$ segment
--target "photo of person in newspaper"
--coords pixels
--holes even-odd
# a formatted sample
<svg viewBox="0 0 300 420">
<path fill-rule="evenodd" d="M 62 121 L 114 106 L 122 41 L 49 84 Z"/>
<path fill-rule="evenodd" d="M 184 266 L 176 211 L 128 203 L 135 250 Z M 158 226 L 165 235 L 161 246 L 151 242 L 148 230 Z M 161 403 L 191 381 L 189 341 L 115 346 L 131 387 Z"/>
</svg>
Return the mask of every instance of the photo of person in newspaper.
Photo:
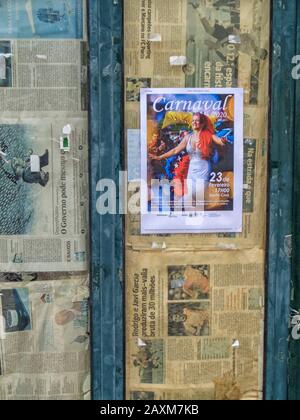
<svg viewBox="0 0 300 420">
<path fill-rule="evenodd" d="M 82 162 L 86 162 L 87 154 L 87 139 L 84 119 L 68 119 L 72 130 L 69 136 L 71 144 L 71 152 L 65 152 L 61 147 L 60 141 L 65 124 L 65 120 L 56 119 L 55 123 L 50 119 L 43 118 L 43 124 L 38 120 L 28 118 L 22 122 L 14 118 L 5 118 L 0 126 L 0 204 L 1 208 L 0 227 L 0 235 L 5 244 L 0 262 L 1 272 L 35 272 L 80 271 L 86 267 L 87 259 L 86 246 L 87 218 L 84 204 L 87 200 L 87 172 L 81 166 Z M 78 199 L 82 205 L 78 207 L 78 212 L 69 211 L 71 204 Z"/>
<path fill-rule="evenodd" d="M 228 10 L 227 13 L 230 15 L 231 19 L 230 23 L 226 26 L 223 25 L 216 19 L 212 25 L 204 14 L 200 5 L 196 5 L 192 2 L 189 2 L 197 12 L 200 21 L 207 35 L 211 36 L 214 40 L 206 39 L 205 43 L 211 50 L 215 50 L 219 58 L 226 62 L 226 58 L 221 51 L 224 46 L 231 43 L 237 45 L 236 56 L 240 51 L 254 58 L 261 60 L 265 60 L 268 56 L 268 52 L 265 48 L 260 48 L 254 35 L 241 32 L 239 21 L 239 11 L 236 5 L 236 0 L 232 2 L 226 2 Z M 218 2 L 218 7 L 214 6 L 217 12 L 220 7 L 224 6 L 224 3 Z"/>
<path fill-rule="evenodd" d="M 164 344 L 163 340 L 157 339 L 159 340 L 147 340 L 143 342 L 143 346 L 137 346 L 135 354 L 132 354 L 132 363 L 138 374 L 139 379 L 140 383 L 149 384 L 155 383 L 160 384 L 164 383 Z"/>
<path fill-rule="evenodd" d="M 22 283 L 9 283 L 1 284 L 0 293 L 0 316 L 3 324 L 0 354 L 0 372 L 2 383 L 7 385 L 1 387 L 2 399 L 15 400 L 43 400 L 56 399 L 81 400 L 89 397 L 90 383 L 90 361 L 88 348 L 90 344 L 89 309 L 89 280 L 87 274 L 82 274 L 65 278 L 61 272 L 60 277 L 53 277 L 53 280 L 46 280 Z M 71 311 L 75 312 L 74 317 L 66 314 Z M 61 322 L 57 323 L 57 315 Z"/>
<path fill-rule="evenodd" d="M 11 162 L 11 166 L 14 173 L 16 182 L 21 180 L 26 183 L 31 184 L 38 184 L 43 187 L 47 187 L 46 186 L 49 180 L 49 173 L 45 172 L 43 168 L 47 167 L 49 164 L 49 152 L 47 149 L 42 156 L 39 157 L 39 162 L 40 170 L 34 173 L 31 168 L 31 162 L 30 157 L 35 154 L 31 148 L 25 158 L 14 158 Z"/>
<path fill-rule="evenodd" d="M 168 335 L 171 336 L 210 336 L 210 319 L 209 304 L 207 303 L 190 304 L 182 303 L 172 303 L 168 305 Z"/>
<path fill-rule="evenodd" d="M 32 129 L 23 125 L 16 124 L 12 125 L 1 125 L 0 130 L 0 190 L 1 194 L 0 199 L 2 211 L 8 216 L 12 223 L 6 229 L 2 227 L 8 219 L 3 219 L 3 225 L 0 219 L 0 234 L 7 234 L 12 233 L 17 234 L 22 234 L 28 232 L 33 222 L 34 194 L 40 194 L 41 190 L 46 188 L 50 179 L 50 175 L 47 169 L 50 157 L 49 150 L 38 145 L 33 139 L 34 133 Z M 31 156 L 36 156 L 38 163 L 38 168 L 31 167 Z M 20 200 L 22 200 L 23 206 L 20 207 Z M 23 207 L 26 202 L 26 208 Z"/>
<path fill-rule="evenodd" d="M 243 169 L 242 112 L 242 95 L 239 89 L 228 90 L 218 89 L 195 92 L 183 89 L 143 90 L 142 101 L 142 177 L 147 183 L 147 194 L 142 192 L 142 209 L 146 214 L 142 214 L 142 233 L 181 233 L 184 229 L 178 222 L 190 217 L 213 213 L 212 217 L 220 216 L 220 228 L 214 223 L 207 225 L 207 231 L 212 232 L 212 225 L 218 232 L 222 225 L 228 230 L 228 216 L 234 224 L 238 219 L 230 217 L 234 214 L 241 220 L 242 212 L 242 173 Z M 173 230 L 169 224 L 169 231 L 162 225 L 162 215 L 169 218 L 177 216 L 177 222 Z M 231 226 L 232 231 L 241 231 L 241 222 L 238 227 Z M 153 231 L 155 220 L 162 229 Z"/>
<path fill-rule="evenodd" d="M 169 300 L 202 300 L 209 299 L 210 295 L 209 267 L 205 265 L 200 266 L 172 266 L 168 267 L 168 296 Z"/>
</svg>

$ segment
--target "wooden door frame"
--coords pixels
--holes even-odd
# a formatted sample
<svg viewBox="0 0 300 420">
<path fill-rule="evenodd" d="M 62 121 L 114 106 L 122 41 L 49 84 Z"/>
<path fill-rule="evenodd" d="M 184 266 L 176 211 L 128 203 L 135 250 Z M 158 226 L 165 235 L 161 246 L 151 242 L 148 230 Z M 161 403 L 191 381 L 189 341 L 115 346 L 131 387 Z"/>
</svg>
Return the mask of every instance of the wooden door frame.
<svg viewBox="0 0 300 420">
<path fill-rule="evenodd" d="M 125 334 L 124 329 L 124 232 L 122 216 L 100 216 L 96 211 L 98 181 L 103 178 L 114 179 L 117 185 L 124 158 L 122 137 L 123 123 L 122 111 L 123 107 L 123 0 L 89 0 L 90 84 L 90 150 L 91 180 L 90 184 L 91 202 L 91 292 L 92 326 L 92 384 L 94 400 L 124 400 L 125 365 L 124 360 Z M 292 235 L 294 239 L 294 267 L 300 266 L 299 244 L 294 231 L 300 224 L 297 205 L 300 201 L 300 183 L 294 175 L 294 168 L 300 170 L 300 145 L 295 134 L 299 133 L 300 118 L 295 122 L 295 116 L 300 110 L 300 80 L 298 84 L 291 77 L 293 56 L 300 52 L 300 34 L 297 30 L 297 18 L 300 23 L 300 7 L 295 0 L 272 0 L 272 45 L 270 139 L 269 184 L 269 222 L 268 261 L 266 271 L 267 282 L 265 360 L 265 400 L 299 399 L 300 375 L 296 374 L 300 359 L 300 342 L 289 344 L 289 325 L 291 290 L 295 290 L 292 305 L 300 309 L 300 289 L 296 269 L 294 273 L 292 289 L 292 253 L 291 249 Z M 289 373 L 288 360 L 291 368 Z"/>
<path fill-rule="evenodd" d="M 98 182 L 102 179 L 114 180 L 117 186 L 119 182 L 119 173 L 122 169 L 123 143 L 122 139 L 123 121 L 122 115 L 123 99 L 123 13 L 122 0 L 89 0 L 89 44 L 90 52 L 89 56 L 90 96 L 90 191 L 91 203 L 90 216 L 91 238 L 91 321 L 92 361 L 92 396 L 94 400 L 122 400 L 124 396 L 124 336 L 123 265 L 124 239 L 123 218 L 119 215 L 110 215 L 100 216 L 97 211 L 96 206 L 99 195 L 97 188 Z"/>
<path fill-rule="evenodd" d="M 295 235 L 293 219 L 295 202 L 294 197 L 294 153 L 297 140 L 295 133 L 296 82 L 292 77 L 292 59 L 297 53 L 297 18 L 300 6 L 296 0 L 284 0 L 280 2 L 273 0 L 272 11 L 272 34 L 271 99 L 270 142 L 269 177 L 269 228 L 266 301 L 266 324 L 265 377 L 265 399 L 270 400 L 286 400 L 292 397 L 291 376 L 297 376 L 297 365 L 294 370 L 289 369 L 290 353 L 290 344 L 289 325 L 292 283 L 292 243 Z M 298 252 L 294 246 L 294 258 Z"/>
</svg>

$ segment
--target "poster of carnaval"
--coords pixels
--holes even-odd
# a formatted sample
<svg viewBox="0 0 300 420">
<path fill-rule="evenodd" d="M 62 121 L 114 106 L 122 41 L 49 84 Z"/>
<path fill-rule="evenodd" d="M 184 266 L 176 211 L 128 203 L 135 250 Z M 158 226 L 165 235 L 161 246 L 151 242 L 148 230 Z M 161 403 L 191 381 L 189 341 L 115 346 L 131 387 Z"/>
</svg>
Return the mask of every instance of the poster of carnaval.
<svg viewBox="0 0 300 420">
<path fill-rule="evenodd" d="M 243 89 L 141 89 L 141 234 L 212 233 L 233 233 L 242 232 L 243 180 Z"/>
</svg>

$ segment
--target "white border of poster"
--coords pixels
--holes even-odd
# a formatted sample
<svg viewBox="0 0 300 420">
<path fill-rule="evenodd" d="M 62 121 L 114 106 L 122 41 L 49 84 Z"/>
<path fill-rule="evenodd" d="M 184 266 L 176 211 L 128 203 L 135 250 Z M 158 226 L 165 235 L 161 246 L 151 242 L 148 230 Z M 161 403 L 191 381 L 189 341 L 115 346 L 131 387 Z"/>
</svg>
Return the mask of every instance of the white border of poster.
<svg viewBox="0 0 300 420">
<path fill-rule="evenodd" d="M 202 89 L 190 89 L 141 89 L 141 234 L 220 233 L 242 233 L 243 191 L 243 89 L 236 88 Z M 172 184 L 171 192 L 166 193 L 165 186 Z M 200 120 L 201 127 L 196 127 Z M 183 176 L 184 170 L 189 172 Z"/>
</svg>

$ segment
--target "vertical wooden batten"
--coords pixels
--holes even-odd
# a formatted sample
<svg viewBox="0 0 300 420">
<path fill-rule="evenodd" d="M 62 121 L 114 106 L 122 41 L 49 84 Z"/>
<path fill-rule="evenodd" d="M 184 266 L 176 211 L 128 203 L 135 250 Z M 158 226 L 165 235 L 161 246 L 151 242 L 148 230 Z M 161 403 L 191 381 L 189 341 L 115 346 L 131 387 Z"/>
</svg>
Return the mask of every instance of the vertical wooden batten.
<svg viewBox="0 0 300 420">
<path fill-rule="evenodd" d="M 91 238 L 91 310 L 92 324 L 91 328 L 92 336 L 92 395 L 94 400 L 122 400 L 124 396 L 123 384 L 124 380 L 123 345 L 124 340 L 123 319 L 123 222 L 121 215 L 99 215 L 96 208 L 96 204 L 100 194 L 97 190 L 97 184 L 102 179 L 111 179 L 118 187 L 119 181 L 119 173 L 122 169 L 121 161 L 122 151 L 122 132 L 123 120 L 122 116 L 123 52 L 123 17 L 121 0 L 89 0 L 89 33 L 90 55 L 90 169 L 91 177 L 90 186 L 91 208 L 90 214 Z"/>
<path fill-rule="evenodd" d="M 90 101 L 91 229 L 91 285 L 92 325 L 92 379 L 94 400 L 124 400 L 124 362 L 123 351 L 125 338 L 124 331 L 123 267 L 124 263 L 123 222 L 120 215 L 99 216 L 95 208 L 99 193 L 96 188 L 99 180 L 103 178 L 113 179 L 118 184 L 123 152 L 122 138 L 123 118 L 122 66 L 123 60 L 123 2 L 119 0 L 89 0 L 90 74 Z M 300 20 L 300 6 L 296 0 L 273 0 L 272 43 L 273 58 L 271 76 L 271 123 L 269 177 L 269 236 L 267 277 L 265 371 L 265 399 L 271 400 L 300 399 L 300 376 L 296 374 L 300 364 L 300 342 L 291 342 L 289 338 L 289 323 L 291 296 L 292 263 L 291 236 L 293 234 L 293 282 L 292 307 L 300 310 L 300 283 L 297 267 L 300 267 L 299 252 L 299 204 L 300 184 L 299 180 L 300 166 L 300 117 L 300 81 L 296 82 L 291 76 L 293 56 L 300 54 L 300 30 L 296 28 Z"/>
<path fill-rule="evenodd" d="M 295 80 L 295 128 L 293 140 L 294 140 L 294 184 L 293 227 L 293 239 L 292 243 L 293 251 L 293 261 L 292 288 L 291 309 L 299 313 L 300 311 L 300 213 L 299 209 L 300 201 L 300 121 L 300 80 Z M 300 400 L 300 377 L 299 373 L 300 365 L 300 340 L 294 340 L 291 335 L 290 341 L 289 364 L 289 377 L 288 379 L 289 391 L 288 400 Z M 295 55 L 300 55 L 300 5 L 297 1 L 297 19 L 296 26 L 297 46 Z M 290 314 L 292 315 L 296 313 L 295 312 Z M 295 63 L 291 65 L 294 67 Z"/>
<path fill-rule="evenodd" d="M 269 187 L 269 228 L 267 306 L 266 331 L 265 395 L 267 400 L 286 400 L 288 396 L 288 374 L 289 326 L 291 279 L 292 262 L 291 257 L 292 214 L 293 200 L 293 163 L 295 116 L 295 82 L 292 78 L 292 57 L 296 54 L 297 0 L 273 0 L 272 42 L 273 58 L 271 76 L 271 134 L 270 138 Z"/>
</svg>

